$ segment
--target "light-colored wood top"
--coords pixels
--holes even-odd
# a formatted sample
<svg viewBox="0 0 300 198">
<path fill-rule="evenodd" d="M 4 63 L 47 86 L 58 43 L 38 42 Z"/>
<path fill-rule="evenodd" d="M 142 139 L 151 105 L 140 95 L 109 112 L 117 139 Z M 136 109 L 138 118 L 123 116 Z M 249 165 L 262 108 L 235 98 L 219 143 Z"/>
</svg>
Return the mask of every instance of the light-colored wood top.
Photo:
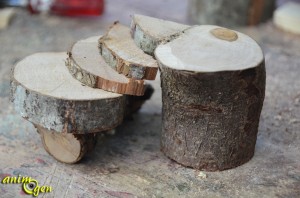
<svg viewBox="0 0 300 198">
<path fill-rule="evenodd" d="M 54 131 L 48 130 L 38 126 L 36 126 L 39 133 L 40 133 L 43 145 L 44 145 L 45 150 L 57 160 L 61 162 L 73 164 L 71 163 L 75 163 L 81 159 L 86 152 L 86 148 L 87 146 L 84 141 L 80 138 L 76 138 L 75 134 L 69 133 L 58 133 Z"/>
<path fill-rule="evenodd" d="M 140 28 L 148 35 L 159 40 L 169 36 L 173 35 L 190 27 L 190 26 L 170 21 L 160 19 L 152 17 L 142 15 L 134 14 L 132 18 L 132 22 L 135 24 L 139 25 Z"/>
<path fill-rule="evenodd" d="M 107 65 L 107 64 L 102 57 L 99 52 L 98 45 L 98 41 L 101 36 L 94 36 L 96 37 L 92 37 L 82 40 L 81 40 L 75 43 L 72 49 L 72 57 L 77 64 L 82 69 L 93 75 L 97 76 L 114 81 L 122 83 L 128 83 L 129 79 L 115 71 L 114 69 Z"/>
<path fill-rule="evenodd" d="M 300 4 L 295 2 L 289 2 L 278 8 L 274 13 L 274 21 L 275 25 L 284 30 L 292 33 L 299 34 L 300 34 Z"/>
<path fill-rule="evenodd" d="M 155 56 L 159 62 L 168 67 L 179 70 L 184 70 L 198 72 L 210 72 L 227 71 L 242 70 L 258 66 L 263 60 L 263 54 L 261 49 L 257 43 L 253 39 L 246 35 L 241 33 L 216 26 L 206 25 L 201 26 L 196 26 L 188 30 L 178 38 L 164 45 L 159 45 L 155 51 Z"/>
<path fill-rule="evenodd" d="M 27 57 L 21 61 L 15 66 L 14 71 L 14 75 L 15 80 L 22 84 L 26 88 L 39 93 L 47 96 L 69 100 L 93 100 L 110 98 L 121 97 L 123 96 L 120 94 L 113 93 L 98 89 L 94 89 L 83 85 L 78 81 L 72 77 L 65 65 L 65 61 L 67 57 L 67 53 L 63 52 L 59 53 L 38 53 Z"/>
<path fill-rule="evenodd" d="M 126 94 L 133 95 L 144 95 L 144 80 L 131 79 L 126 77 L 122 74 L 120 74 L 106 63 L 102 56 L 100 55 L 98 47 L 98 41 L 101 36 L 95 36 L 79 41 L 74 44 L 72 48 L 70 57 L 79 69 L 90 75 L 94 76 L 96 78 L 96 82 L 95 87 L 110 91 L 116 93 Z"/>
</svg>

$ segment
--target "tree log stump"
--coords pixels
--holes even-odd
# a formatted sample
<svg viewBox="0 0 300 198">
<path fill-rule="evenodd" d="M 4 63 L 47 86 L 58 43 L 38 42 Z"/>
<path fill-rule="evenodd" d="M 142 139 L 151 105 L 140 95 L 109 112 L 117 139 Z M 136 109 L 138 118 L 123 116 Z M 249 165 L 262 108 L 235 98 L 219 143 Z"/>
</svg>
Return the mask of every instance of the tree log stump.
<svg viewBox="0 0 300 198">
<path fill-rule="evenodd" d="M 34 124 L 41 135 L 45 149 L 59 161 L 67 163 L 74 163 L 81 159 L 84 154 L 91 148 L 93 148 L 95 141 L 95 133 L 109 130 L 114 128 L 123 121 L 125 110 L 125 99 L 124 95 L 104 91 L 99 89 L 94 89 L 83 85 L 71 76 L 64 63 L 67 57 L 67 53 L 39 53 L 27 57 L 18 63 L 14 68 L 11 85 L 12 99 L 15 109 L 21 116 Z"/>
<path fill-rule="evenodd" d="M 154 55 L 154 50 L 159 44 L 168 42 L 172 40 L 182 33 L 185 29 L 190 28 L 190 26 L 173 22 L 142 15 L 133 15 L 131 25 L 131 33 L 136 45 L 146 53 L 150 55 Z"/>
<path fill-rule="evenodd" d="M 120 74 L 108 65 L 99 53 L 98 44 L 98 40 L 101 36 L 91 37 L 87 39 L 81 40 L 75 43 L 72 47 L 69 53 L 68 52 L 69 56 L 66 62 L 66 65 L 73 76 L 75 78 L 85 85 L 95 88 L 99 88 L 108 91 L 116 93 L 132 95 L 137 95 L 139 96 L 144 94 L 145 88 L 143 80 L 129 79 L 124 76 L 125 75 Z"/>
<path fill-rule="evenodd" d="M 198 26 L 188 30 L 178 38 L 166 44 L 157 46 L 155 53 L 161 72 L 161 80 L 163 107 L 162 136 L 161 141 L 162 151 L 170 158 L 185 166 L 208 171 L 224 170 L 238 166 L 250 160 L 254 153 L 258 129 L 259 120 L 265 93 L 265 70 L 263 53 L 256 42 L 244 34 L 216 26 Z"/>
<path fill-rule="evenodd" d="M 115 22 L 104 36 L 99 39 L 99 45 L 100 53 L 108 64 L 113 68 L 119 72 L 123 74 L 129 78 L 138 79 L 155 80 L 158 69 L 158 66 L 156 61 L 149 55 L 144 53 L 135 43 L 131 36 L 129 28 L 116 22 Z"/>
</svg>

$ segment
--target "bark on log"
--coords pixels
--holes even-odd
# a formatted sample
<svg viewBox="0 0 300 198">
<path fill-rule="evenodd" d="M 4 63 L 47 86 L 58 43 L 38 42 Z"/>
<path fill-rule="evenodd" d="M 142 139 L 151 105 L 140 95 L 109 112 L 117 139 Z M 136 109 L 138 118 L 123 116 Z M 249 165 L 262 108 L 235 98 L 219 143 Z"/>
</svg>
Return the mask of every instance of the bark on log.
<svg viewBox="0 0 300 198">
<path fill-rule="evenodd" d="M 266 21 L 271 18 L 275 7 L 275 0 L 238 0 L 234 1 L 228 0 L 215 0 L 211 1 L 203 0 L 189 0 L 189 17 L 192 21 L 191 22 L 199 24 L 207 24 L 218 25 L 227 27 L 231 27 L 251 25 L 255 25 L 261 22 Z"/>
<path fill-rule="evenodd" d="M 107 64 L 99 53 L 98 44 L 98 40 L 101 36 L 97 37 L 91 37 L 87 39 L 76 42 L 72 47 L 69 53 L 68 52 L 69 56 L 66 62 L 66 65 L 73 76 L 75 78 L 81 82 L 86 85 L 94 88 L 98 88 L 116 93 L 132 95 L 143 95 L 145 88 L 143 80 L 128 79 L 123 75 L 118 73 Z"/>
<path fill-rule="evenodd" d="M 109 130 L 114 128 L 122 122 L 125 108 L 125 99 L 124 95 L 104 91 L 99 89 L 94 89 L 83 85 L 72 77 L 67 69 L 64 65 L 64 61 L 67 57 L 67 53 L 38 53 L 25 58 L 15 66 L 11 84 L 12 92 L 12 99 L 16 111 L 29 121 L 44 128 L 58 132 L 81 134 L 92 133 Z"/>
<path fill-rule="evenodd" d="M 107 34 L 99 39 L 99 45 L 100 53 L 108 64 L 119 72 L 123 74 L 129 78 L 138 79 L 154 80 L 156 76 L 158 69 L 157 62 L 151 56 L 144 53 L 135 43 L 131 36 L 129 28 L 120 24 L 117 22 L 108 30 Z"/>
<path fill-rule="evenodd" d="M 157 46 L 155 53 L 161 72 L 161 81 L 163 106 L 162 137 L 161 141 L 162 151 L 170 158 L 185 166 L 203 170 L 213 171 L 229 169 L 240 165 L 251 159 L 254 153 L 260 115 L 263 103 L 265 90 L 265 70 L 263 54 L 257 43 L 247 36 L 237 32 L 215 26 L 200 26 L 189 29 L 180 37 L 164 45 Z"/>
<path fill-rule="evenodd" d="M 154 55 L 154 50 L 159 44 L 168 42 L 179 36 L 183 31 L 190 27 L 190 26 L 173 22 L 142 15 L 133 15 L 131 25 L 131 33 L 136 45 L 146 53 L 150 55 Z"/>
</svg>

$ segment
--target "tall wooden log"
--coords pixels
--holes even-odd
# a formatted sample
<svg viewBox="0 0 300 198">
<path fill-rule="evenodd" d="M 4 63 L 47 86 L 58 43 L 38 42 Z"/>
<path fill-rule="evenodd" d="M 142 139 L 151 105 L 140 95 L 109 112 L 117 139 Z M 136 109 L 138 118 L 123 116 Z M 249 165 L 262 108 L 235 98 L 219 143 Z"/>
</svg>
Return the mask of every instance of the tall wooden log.
<svg viewBox="0 0 300 198">
<path fill-rule="evenodd" d="M 46 129 L 55 131 L 59 133 L 67 133 L 82 134 L 93 133 L 113 129 L 122 122 L 125 106 L 125 99 L 123 95 L 104 91 L 99 89 L 94 89 L 83 85 L 72 77 L 67 69 L 64 65 L 64 61 L 67 57 L 67 53 L 39 53 L 27 57 L 21 61 L 15 66 L 12 78 L 12 99 L 16 111 L 29 121 Z"/>
<path fill-rule="evenodd" d="M 129 78 L 138 79 L 155 80 L 158 69 L 157 62 L 151 56 L 144 53 L 135 43 L 131 36 L 129 28 L 116 22 L 115 22 L 104 36 L 99 39 L 99 46 L 100 52 L 103 57 L 108 64 L 119 72 L 123 74 Z"/>
<path fill-rule="evenodd" d="M 66 62 L 66 65 L 73 76 L 82 83 L 90 87 L 97 88 L 116 93 L 132 95 L 137 95 L 139 96 L 144 94 L 145 88 L 143 80 L 129 79 L 124 76 L 125 75 L 120 74 L 108 65 L 99 53 L 98 44 L 98 39 L 102 36 L 95 36 L 87 39 L 81 40 L 75 43 L 72 47 L 69 53 L 68 52 L 69 56 Z"/>
<path fill-rule="evenodd" d="M 155 56 L 158 61 L 161 72 L 161 78 L 163 109 L 163 120 L 161 144 L 163 152 L 172 159 L 185 166 L 210 171 L 224 170 L 238 166 L 250 160 L 254 153 L 260 115 L 263 103 L 265 91 L 265 70 L 263 54 L 256 42 L 244 34 L 216 26 L 198 26 L 188 30 L 178 38 L 164 45 L 159 45 L 155 51 Z"/>
<path fill-rule="evenodd" d="M 146 54 L 154 55 L 154 50 L 159 44 L 168 42 L 172 40 L 182 33 L 185 29 L 190 28 L 190 26 L 169 21 L 146 16 L 134 14 L 132 18 L 131 27 L 131 33 L 134 40 L 137 46 L 143 50 Z"/>
</svg>

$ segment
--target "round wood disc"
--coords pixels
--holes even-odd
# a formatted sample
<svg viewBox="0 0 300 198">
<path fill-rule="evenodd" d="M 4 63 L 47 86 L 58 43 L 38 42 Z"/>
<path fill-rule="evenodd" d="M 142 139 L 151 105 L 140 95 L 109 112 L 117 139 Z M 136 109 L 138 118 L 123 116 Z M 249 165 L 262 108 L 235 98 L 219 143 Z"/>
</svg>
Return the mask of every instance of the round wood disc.
<svg viewBox="0 0 300 198">
<path fill-rule="evenodd" d="M 132 95 L 143 95 L 145 87 L 144 86 L 144 81 L 142 80 L 129 79 L 122 74 L 120 74 L 112 68 L 106 63 L 102 57 L 99 52 L 98 45 L 98 40 L 101 36 L 95 36 L 87 39 L 81 40 L 75 43 L 70 51 L 69 56 L 67 63 L 70 73 L 78 80 L 84 84 L 91 87 L 103 89 L 111 92 Z"/>
<path fill-rule="evenodd" d="M 243 70 L 255 67 L 263 61 L 263 54 L 261 49 L 257 43 L 247 35 L 231 30 L 216 26 L 205 25 L 201 26 L 196 26 L 187 30 L 178 38 L 166 44 L 158 46 L 155 51 L 155 56 L 160 63 L 172 69 L 196 72 L 209 72 L 230 71 Z"/>
<path fill-rule="evenodd" d="M 36 126 L 38 131 L 39 132 L 41 136 L 42 142 L 46 151 L 57 160 L 61 162 L 68 163 L 75 163 L 82 159 L 82 158 L 86 153 L 94 148 L 96 140 L 96 136 L 93 134 L 77 135 L 69 133 L 56 133 L 58 132 L 48 130 L 38 126 Z"/>
<path fill-rule="evenodd" d="M 155 49 L 160 43 L 167 42 L 175 38 L 181 33 L 188 28 L 190 28 L 190 26 L 169 21 L 142 15 L 135 14 L 132 18 L 131 26 L 131 30 L 132 36 L 137 46 L 143 50 L 147 54 L 153 55 Z"/>
<path fill-rule="evenodd" d="M 125 99 L 123 95 L 109 92 L 103 90 L 91 88 L 82 84 L 71 76 L 64 62 L 67 57 L 67 53 L 39 53 L 27 57 L 21 61 L 15 66 L 12 81 L 12 99 L 17 112 L 30 121 L 49 130 L 53 130 L 57 132 L 74 133 L 81 133 L 81 134 L 98 132 L 112 129 L 122 122 L 125 108 Z"/>
<path fill-rule="evenodd" d="M 127 27 L 119 23 L 115 23 L 108 31 L 107 34 L 99 39 L 99 44 L 100 52 L 102 56 L 108 64 L 119 72 L 125 74 L 128 78 L 152 80 L 155 80 L 158 69 L 157 61 L 150 55 L 144 53 L 142 49 L 137 46 L 131 36 L 130 28 Z"/>
</svg>

